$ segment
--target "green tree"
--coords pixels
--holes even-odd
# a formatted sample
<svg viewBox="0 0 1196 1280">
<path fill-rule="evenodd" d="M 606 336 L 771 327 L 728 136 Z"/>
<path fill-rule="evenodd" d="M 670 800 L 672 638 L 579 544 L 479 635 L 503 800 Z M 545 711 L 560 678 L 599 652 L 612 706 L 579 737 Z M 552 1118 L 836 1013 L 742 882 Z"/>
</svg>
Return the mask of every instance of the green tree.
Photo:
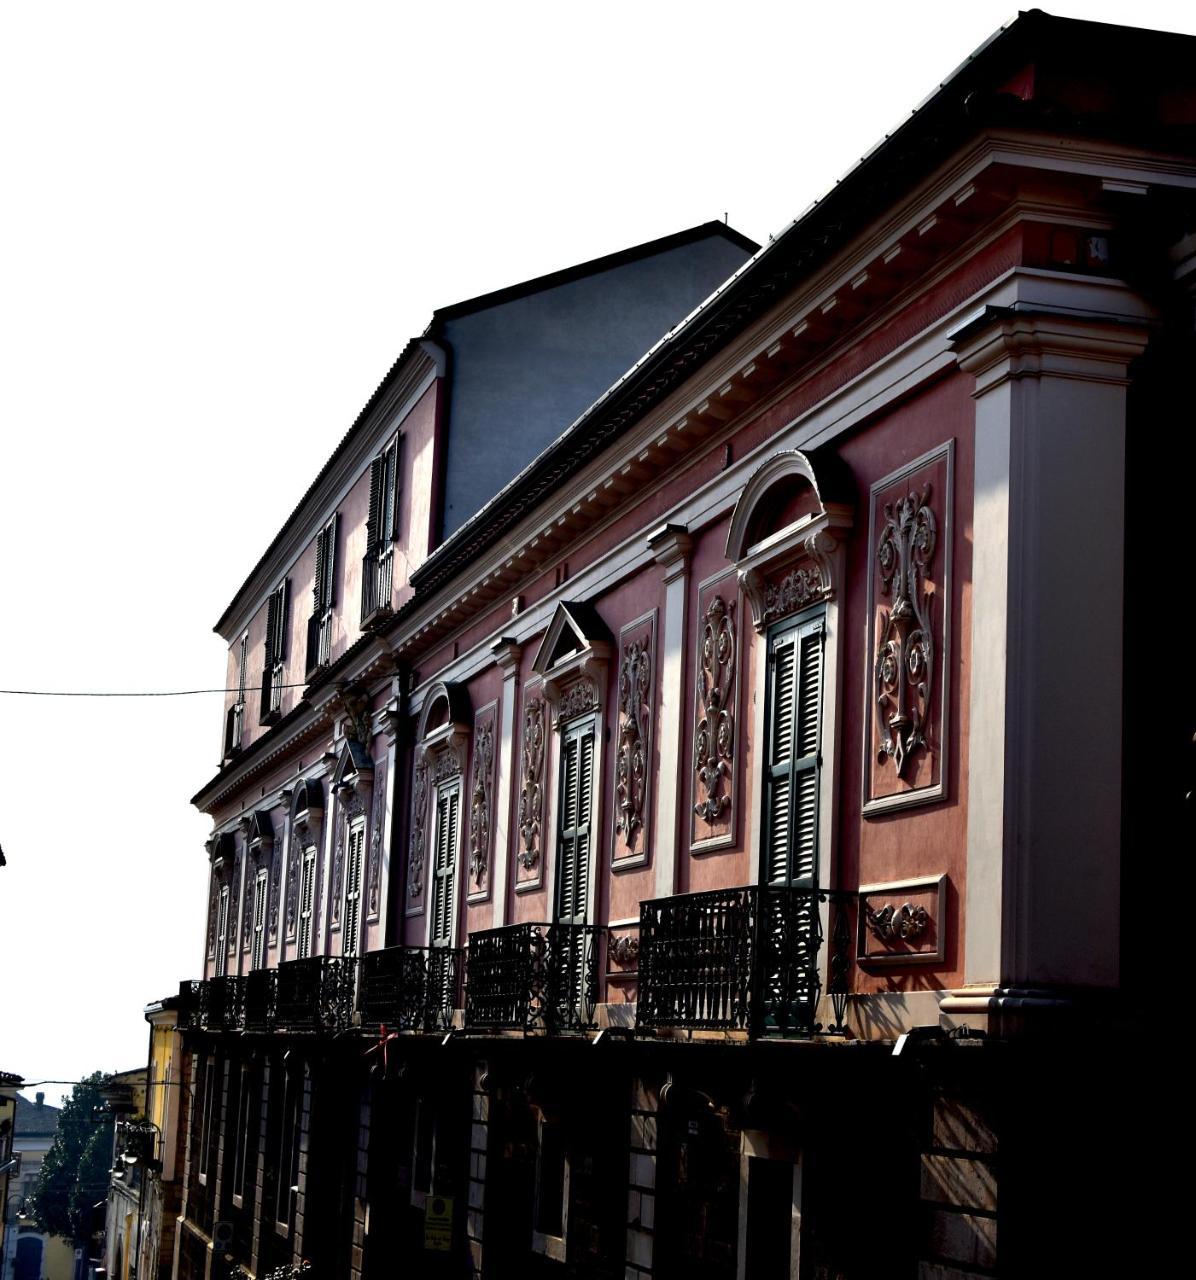
<svg viewBox="0 0 1196 1280">
<path fill-rule="evenodd" d="M 90 1207 L 103 1195 L 111 1153 L 113 1117 L 103 1109 L 105 1103 L 100 1090 L 108 1077 L 105 1073 L 95 1072 L 74 1086 L 60 1113 L 56 1135 L 43 1161 L 32 1200 L 36 1220 L 41 1230 L 77 1241 L 85 1239 L 90 1232 Z"/>
</svg>

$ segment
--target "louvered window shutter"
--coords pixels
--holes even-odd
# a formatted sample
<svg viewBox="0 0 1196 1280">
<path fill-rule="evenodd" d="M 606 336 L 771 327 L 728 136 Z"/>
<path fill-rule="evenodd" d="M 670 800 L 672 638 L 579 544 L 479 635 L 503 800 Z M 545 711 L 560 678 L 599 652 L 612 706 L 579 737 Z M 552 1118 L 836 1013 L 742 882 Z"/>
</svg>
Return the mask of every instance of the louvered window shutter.
<svg viewBox="0 0 1196 1280">
<path fill-rule="evenodd" d="M 398 490 L 398 464 L 400 437 L 390 447 L 384 455 L 385 465 L 385 480 L 383 497 L 382 526 L 382 540 L 384 544 L 394 541 L 397 536 L 398 526 L 398 512 L 397 508 Z"/>
<path fill-rule="evenodd" d="M 382 524 L 386 493 L 387 455 L 381 455 L 372 461 L 370 471 L 369 502 L 367 520 L 367 553 L 374 553 L 382 537 Z"/>
<path fill-rule="evenodd" d="M 224 976 L 227 971 L 228 931 L 229 923 L 230 892 L 228 885 L 221 887 L 219 901 L 216 946 L 216 970 L 217 976 Z"/>
<path fill-rule="evenodd" d="M 769 750 L 765 807 L 766 856 L 764 870 L 768 884 L 813 886 L 816 880 L 824 619 L 817 617 L 774 636 L 770 644 Z"/>
<path fill-rule="evenodd" d="M 270 713 L 273 703 L 274 670 L 276 661 L 276 649 L 278 626 L 279 595 L 276 590 L 269 598 L 268 602 L 262 682 L 262 693 L 261 714 L 264 718 Z"/>
<path fill-rule="evenodd" d="M 585 722 L 566 731 L 562 743 L 560 822 L 557 868 L 556 917 L 559 922 L 581 923 L 585 920 L 591 838 L 593 784 L 594 722 Z"/>
<path fill-rule="evenodd" d="M 285 579 L 280 585 L 273 597 L 276 602 L 275 615 L 275 629 L 272 647 L 272 657 L 275 665 L 280 666 L 285 661 L 287 654 L 289 587 L 289 579 Z"/>
<path fill-rule="evenodd" d="M 323 612 L 323 593 L 326 576 L 328 547 L 327 532 L 326 528 L 320 530 L 316 542 L 316 561 L 313 582 L 313 612 L 317 617 Z"/>
<path fill-rule="evenodd" d="M 345 888 L 344 923 L 342 950 L 345 956 L 356 956 L 359 947 L 360 899 L 364 834 L 364 825 L 356 825 L 349 832 Z"/>
<path fill-rule="evenodd" d="M 309 847 L 304 853 L 300 894 L 300 911 L 298 947 L 298 958 L 306 958 L 311 954 L 316 852 L 315 847 Z"/>
<path fill-rule="evenodd" d="M 325 611 L 331 610 L 335 602 L 335 594 L 334 587 L 335 581 L 336 533 L 339 515 L 335 513 L 325 529 L 326 547 L 324 562 L 324 571 L 323 604 Z"/>
<path fill-rule="evenodd" d="M 268 871 L 263 868 L 258 871 L 255 884 L 255 893 L 253 923 L 253 942 L 252 965 L 256 970 L 265 966 L 265 925 L 268 885 Z"/>
<path fill-rule="evenodd" d="M 451 946 L 452 942 L 458 820 L 460 795 L 459 782 L 454 782 L 441 788 L 437 793 L 434 889 L 432 919 L 432 943 L 438 946 Z"/>
</svg>

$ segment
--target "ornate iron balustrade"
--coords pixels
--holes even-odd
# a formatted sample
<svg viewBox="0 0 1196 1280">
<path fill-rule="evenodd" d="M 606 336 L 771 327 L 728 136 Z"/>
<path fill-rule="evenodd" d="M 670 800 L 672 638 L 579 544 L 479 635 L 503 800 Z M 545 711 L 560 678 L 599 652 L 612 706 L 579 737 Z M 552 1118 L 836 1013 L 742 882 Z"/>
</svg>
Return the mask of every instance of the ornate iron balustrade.
<svg viewBox="0 0 1196 1280">
<path fill-rule="evenodd" d="M 362 959 L 360 986 L 359 1009 L 361 1025 L 374 1030 L 381 1027 L 404 1031 L 445 1031 L 451 1026 L 460 988 L 461 952 L 455 949 L 397 946 L 367 953 Z"/>
<path fill-rule="evenodd" d="M 205 990 L 201 1008 L 201 1024 L 205 1029 L 217 1031 L 237 1029 L 242 1023 L 244 1007 L 244 979 L 238 976 L 228 975 L 210 978 L 204 984 Z"/>
<path fill-rule="evenodd" d="M 277 1021 L 278 989 L 278 969 L 256 969 L 245 976 L 244 999 L 244 1030 L 254 1032 L 269 1032 L 275 1029 Z"/>
<path fill-rule="evenodd" d="M 382 549 L 368 552 L 363 558 L 361 621 L 363 625 L 375 619 L 375 615 L 390 612 L 392 603 L 393 581 L 393 547 L 387 543 Z"/>
<path fill-rule="evenodd" d="M 204 995 L 205 983 L 201 980 L 183 980 L 179 985 L 177 1016 L 177 1025 L 180 1030 L 187 1030 L 200 1026 L 200 1013 Z"/>
<path fill-rule="evenodd" d="M 353 1026 L 357 989 L 358 959 L 354 957 L 337 957 L 320 956 L 285 962 L 278 967 L 276 983 L 275 1026 L 287 1030 L 338 1033 Z"/>
<path fill-rule="evenodd" d="M 852 933 L 850 915 L 856 896 L 828 890 L 769 887 L 736 888 L 660 899 L 641 904 L 637 1027 L 738 1030 L 754 1035 L 774 1035 L 843 1034 L 849 978 Z M 830 940 L 826 986 L 835 1020 L 825 1027 L 816 1021 L 823 985 L 819 956 L 824 942 L 822 908 L 828 907 Z"/>
<path fill-rule="evenodd" d="M 580 1031 L 595 1024 L 597 929 L 589 925 L 525 923 L 474 933 L 469 939 L 465 995 L 465 1027 L 547 1032 Z"/>
</svg>

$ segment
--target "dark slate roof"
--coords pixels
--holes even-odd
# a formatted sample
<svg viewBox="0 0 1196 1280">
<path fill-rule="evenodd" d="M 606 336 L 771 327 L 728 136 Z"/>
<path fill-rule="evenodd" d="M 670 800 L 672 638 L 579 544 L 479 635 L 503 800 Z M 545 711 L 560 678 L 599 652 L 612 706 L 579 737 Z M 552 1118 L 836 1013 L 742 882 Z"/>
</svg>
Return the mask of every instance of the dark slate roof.
<svg viewBox="0 0 1196 1280">
<path fill-rule="evenodd" d="M 60 1108 L 44 1103 L 31 1102 L 22 1095 L 18 1094 L 16 1100 L 16 1107 L 14 1125 L 14 1138 L 31 1137 L 52 1137 L 57 1131 Z"/>
<path fill-rule="evenodd" d="M 1138 145 L 1193 148 L 1196 132 L 1187 122 L 1161 128 L 1146 121 L 1138 107 L 1147 85 L 1196 65 L 1196 38 L 1063 18 L 1031 9 L 985 42 L 891 133 L 858 162 L 835 186 L 749 261 L 714 295 L 661 341 L 494 498 L 439 546 L 411 576 L 417 592 L 410 609 L 499 540 L 512 526 L 633 425 L 721 349 L 818 268 L 831 255 L 986 127 L 1008 126 L 1131 140 Z M 1047 64 L 1052 71 L 1084 72 L 1107 77 L 1121 88 L 1106 109 L 1086 117 L 1059 105 L 1047 89 L 1028 101 L 998 88 L 1030 61 Z"/>
</svg>

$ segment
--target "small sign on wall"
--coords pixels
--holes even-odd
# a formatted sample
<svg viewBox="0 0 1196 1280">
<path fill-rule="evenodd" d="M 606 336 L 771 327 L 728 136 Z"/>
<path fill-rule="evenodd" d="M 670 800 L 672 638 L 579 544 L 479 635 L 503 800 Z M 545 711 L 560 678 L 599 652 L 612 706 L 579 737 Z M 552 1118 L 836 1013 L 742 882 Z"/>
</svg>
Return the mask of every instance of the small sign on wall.
<svg viewBox="0 0 1196 1280">
<path fill-rule="evenodd" d="M 426 1202 L 424 1249 L 430 1251 L 450 1251 L 452 1246 L 453 1198 L 441 1196 L 429 1196 Z"/>
</svg>

